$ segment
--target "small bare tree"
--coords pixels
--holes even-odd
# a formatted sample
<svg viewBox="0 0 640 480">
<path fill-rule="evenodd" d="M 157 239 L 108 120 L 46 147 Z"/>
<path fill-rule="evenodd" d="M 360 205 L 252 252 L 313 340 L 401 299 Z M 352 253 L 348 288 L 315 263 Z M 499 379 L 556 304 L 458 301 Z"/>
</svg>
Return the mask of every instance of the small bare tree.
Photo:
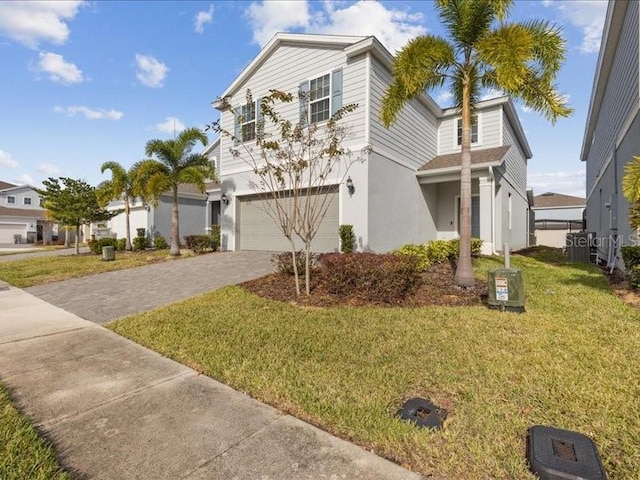
<svg viewBox="0 0 640 480">
<path fill-rule="evenodd" d="M 299 238 L 303 242 L 305 259 L 305 293 L 310 295 L 310 274 L 311 244 L 338 190 L 336 186 L 342 184 L 351 166 L 366 159 L 371 148 L 366 147 L 356 154 L 342 145 L 351 135 L 351 127 L 340 123 L 345 115 L 356 110 L 357 104 L 346 105 L 339 109 L 324 124 L 308 123 L 308 112 L 303 111 L 298 122 L 292 121 L 277 111 L 276 105 L 290 103 L 296 98 L 293 94 L 271 89 L 268 94 L 259 101 L 259 115 L 254 123 L 254 116 L 250 116 L 251 124 L 241 114 L 235 120 L 240 127 L 235 131 L 247 133 L 245 128 L 255 128 L 255 142 L 249 143 L 224 129 L 219 120 L 208 127 L 234 141 L 234 147 L 230 148 L 230 153 L 250 166 L 256 177 L 249 184 L 262 200 L 263 209 L 276 224 L 290 244 L 297 296 L 301 295 L 300 280 L 297 264 L 295 239 Z M 247 89 L 246 102 L 250 109 L 254 103 L 251 91 Z M 297 98 L 308 105 L 306 100 L 301 92 Z"/>
</svg>

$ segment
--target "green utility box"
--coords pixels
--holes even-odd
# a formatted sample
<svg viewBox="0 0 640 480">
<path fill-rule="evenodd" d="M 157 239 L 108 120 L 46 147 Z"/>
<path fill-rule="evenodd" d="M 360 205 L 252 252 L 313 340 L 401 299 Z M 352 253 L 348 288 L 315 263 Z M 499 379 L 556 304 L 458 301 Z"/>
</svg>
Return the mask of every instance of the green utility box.
<svg viewBox="0 0 640 480">
<path fill-rule="evenodd" d="M 105 261 L 114 261 L 115 259 L 115 247 L 111 246 L 104 246 L 102 249 L 102 260 Z"/>
<path fill-rule="evenodd" d="M 521 270 L 513 268 L 503 268 L 488 271 L 488 299 L 487 301 L 489 308 L 520 313 L 524 312 L 524 290 L 522 274 Z"/>
</svg>

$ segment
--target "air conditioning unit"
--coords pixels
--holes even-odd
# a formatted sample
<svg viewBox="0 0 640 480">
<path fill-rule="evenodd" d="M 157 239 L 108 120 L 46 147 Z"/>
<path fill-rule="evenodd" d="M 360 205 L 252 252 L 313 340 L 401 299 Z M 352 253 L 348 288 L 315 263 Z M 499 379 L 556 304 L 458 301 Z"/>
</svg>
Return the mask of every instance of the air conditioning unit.
<svg viewBox="0 0 640 480">
<path fill-rule="evenodd" d="M 520 313 L 524 312 L 524 289 L 521 269 L 511 268 L 492 269 L 488 273 L 488 298 L 487 303 L 489 308 Z"/>
</svg>

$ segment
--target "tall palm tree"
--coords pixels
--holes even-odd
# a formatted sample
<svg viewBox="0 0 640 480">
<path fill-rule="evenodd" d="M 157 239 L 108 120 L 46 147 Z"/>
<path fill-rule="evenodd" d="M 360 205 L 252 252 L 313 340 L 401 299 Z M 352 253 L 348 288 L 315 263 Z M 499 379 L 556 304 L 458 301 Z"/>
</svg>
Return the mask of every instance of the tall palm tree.
<svg viewBox="0 0 640 480">
<path fill-rule="evenodd" d="M 131 203 L 135 202 L 135 198 L 138 196 L 137 187 L 134 181 L 134 174 L 133 167 L 128 171 L 116 161 L 109 161 L 102 164 L 101 169 L 101 174 L 110 169 L 112 177 L 111 180 L 104 181 L 98 186 L 97 191 L 98 199 L 101 205 L 106 205 L 109 201 L 122 199 L 124 203 L 124 210 L 126 221 L 126 244 L 125 249 L 129 251 L 132 249 L 130 230 L 130 215 Z"/>
<path fill-rule="evenodd" d="M 200 191 L 205 192 L 205 181 L 214 179 L 215 173 L 207 157 L 201 154 L 191 153 L 193 149 L 198 142 L 206 147 L 208 141 L 207 136 L 197 128 L 189 128 L 181 132 L 176 138 L 169 140 L 154 139 L 147 142 L 145 152 L 148 157 L 156 156 L 156 159 L 150 158 L 141 161 L 134 165 L 135 184 L 140 186 L 141 192 L 144 198 L 155 204 L 164 192 L 170 191 L 172 195 L 172 226 L 170 255 L 175 256 L 180 255 L 178 202 L 178 188 L 180 184 L 194 184 Z"/>
<path fill-rule="evenodd" d="M 568 116 L 573 110 L 567 106 L 566 98 L 557 91 L 554 80 L 564 60 L 565 44 L 560 29 L 546 21 L 532 20 L 519 23 L 506 23 L 505 19 L 514 0 L 436 0 L 436 8 L 448 36 L 425 35 L 414 38 L 396 55 L 393 65 L 393 79 L 384 96 L 380 117 L 387 129 L 394 122 L 406 103 L 424 92 L 448 84 L 456 107 L 461 113 L 462 132 L 461 153 L 460 248 L 455 278 L 456 284 L 464 287 L 473 286 L 475 282 L 471 260 L 471 158 L 470 154 L 472 113 L 483 88 L 502 90 L 506 94 L 519 99 L 527 106 L 542 114 L 553 123 L 560 117 Z"/>
</svg>

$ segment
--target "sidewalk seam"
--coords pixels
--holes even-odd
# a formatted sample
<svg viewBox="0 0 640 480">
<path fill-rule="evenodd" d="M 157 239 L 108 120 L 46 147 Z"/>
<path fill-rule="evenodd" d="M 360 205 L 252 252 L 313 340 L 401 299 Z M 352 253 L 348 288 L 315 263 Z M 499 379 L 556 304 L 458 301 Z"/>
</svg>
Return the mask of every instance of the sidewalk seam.
<svg viewBox="0 0 640 480">
<path fill-rule="evenodd" d="M 6 341 L 0 341 L 0 346 L 10 344 L 17 343 L 25 341 L 49 337 L 65 333 L 73 332 L 91 328 L 101 327 L 97 324 L 92 324 L 81 327 L 73 328 L 66 330 L 62 330 L 45 334 L 22 338 Z M 87 322 L 91 322 L 87 320 L 81 319 Z"/>
</svg>

